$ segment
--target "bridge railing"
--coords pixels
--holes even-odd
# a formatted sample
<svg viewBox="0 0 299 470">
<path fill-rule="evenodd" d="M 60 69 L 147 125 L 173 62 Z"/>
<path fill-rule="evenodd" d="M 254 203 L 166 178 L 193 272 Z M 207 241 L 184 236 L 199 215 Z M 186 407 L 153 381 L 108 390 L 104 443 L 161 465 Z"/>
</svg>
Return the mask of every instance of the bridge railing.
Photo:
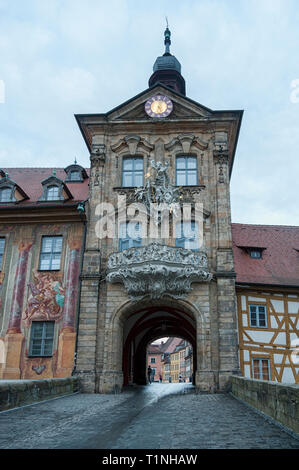
<svg viewBox="0 0 299 470">
<path fill-rule="evenodd" d="M 290 431 L 299 435 L 299 385 L 273 382 L 253 379 L 237 376 L 231 376 L 231 391 L 232 395 L 263 413 L 282 425 Z"/>
</svg>

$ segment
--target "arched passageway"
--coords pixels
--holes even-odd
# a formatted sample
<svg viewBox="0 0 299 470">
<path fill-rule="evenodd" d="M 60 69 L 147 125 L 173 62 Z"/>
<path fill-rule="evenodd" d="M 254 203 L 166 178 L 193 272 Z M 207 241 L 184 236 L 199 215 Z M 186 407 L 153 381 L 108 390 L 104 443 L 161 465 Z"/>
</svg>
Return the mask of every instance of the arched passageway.
<svg viewBox="0 0 299 470">
<path fill-rule="evenodd" d="M 193 349 L 193 368 L 194 376 L 197 368 L 196 322 L 192 314 L 184 310 L 174 302 L 172 306 L 168 305 L 159 305 L 146 308 L 138 309 L 127 317 L 124 326 L 123 368 L 124 385 L 128 385 L 133 383 L 143 385 L 147 383 L 146 376 L 147 363 L 146 356 L 147 348 L 148 344 L 159 338 L 167 336 L 174 337 L 179 337 L 189 342 Z"/>
</svg>

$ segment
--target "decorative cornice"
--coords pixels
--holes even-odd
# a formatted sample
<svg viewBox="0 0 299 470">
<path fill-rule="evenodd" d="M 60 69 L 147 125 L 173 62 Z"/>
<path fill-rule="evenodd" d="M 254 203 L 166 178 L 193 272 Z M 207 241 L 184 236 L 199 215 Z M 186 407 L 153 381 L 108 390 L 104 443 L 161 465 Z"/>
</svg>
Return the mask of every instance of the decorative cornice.
<svg viewBox="0 0 299 470">
<path fill-rule="evenodd" d="M 190 250 L 178 247 L 172 247 L 154 242 L 147 246 L 132 248 L 117 253 L 113 253 L 109 256 L 106 280 L 112 283 L 123 283 L 131 299 L 136 301 L 148 296 L 153 299 L 158 299 L 164 296 L 169 296 L 173 298 L 183 298 L 192 290 L 191 285 L 192 282 L 206 282 L 211 281 L 213 275 L 209 272 L 207 257 L 204 252 L 194 252 Z"/>
</svg>

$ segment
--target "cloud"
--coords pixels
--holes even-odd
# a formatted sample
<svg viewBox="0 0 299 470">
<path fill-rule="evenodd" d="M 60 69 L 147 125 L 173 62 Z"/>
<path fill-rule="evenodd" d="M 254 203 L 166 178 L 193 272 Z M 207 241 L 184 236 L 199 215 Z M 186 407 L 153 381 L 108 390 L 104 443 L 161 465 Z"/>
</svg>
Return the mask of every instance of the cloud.
<svg viewBox="0 0 299 470">
<path fill-rule="evenodd" d="M 189 97 L 213 109 L 245 109 L 231 182 L 232 216 L 234 222 L 279 223 L 299 224 L 297 213 L 297 189 L 299 133 L 299 104 L 290 102 L 291 81 L 299 77 L 298 62 L 299 40 L 297 30 L 299 12 L 296 0 L 244 0 L 240 3 L 221 0 L 201 0 L 142 2 L 135 0 L 111 0 L 107 2 L 96 0 L 63 0 L 14 2 L 0 0 L 0 32 L 1 80 L 5 81 L 6 101 L 0 107 L 1 166 L 8 166 L 13 157 L 14 166 L 66 166 L 76 157 L 81 164 L 89 166 L 89 155 L 74 118 L 75 113 L 106 112 L 145 89 L 156 57 L 163 53 L 163 33 L 167 14 L 172 34 L 171 50 L 181 63 Z"/>
</svg>

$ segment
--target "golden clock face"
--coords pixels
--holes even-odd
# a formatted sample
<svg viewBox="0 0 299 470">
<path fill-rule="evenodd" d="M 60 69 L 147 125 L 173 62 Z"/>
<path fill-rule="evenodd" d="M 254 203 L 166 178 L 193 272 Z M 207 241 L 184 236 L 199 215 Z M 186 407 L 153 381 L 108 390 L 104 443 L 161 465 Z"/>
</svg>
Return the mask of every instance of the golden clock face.
<svg viewBox="0 0 299 470">
<path fill-rule="evenodd" d="M 169 98 L 167 96 L 158 94 L 154 96 L 148 100 L 145 104 L 145 110 L 147 114 L 151 117 L 155 117 L 162 118 L 166 117 L 170 114 L 173 109 L 173 104 Z"/>
<path fill-rule="evenodd" d="M 156 114 L 161 114 L 165 112 L 167 108 L 167 104 L 163 101 L 157 100 L 151 104 L 151 110 Z"/>
</svg>

